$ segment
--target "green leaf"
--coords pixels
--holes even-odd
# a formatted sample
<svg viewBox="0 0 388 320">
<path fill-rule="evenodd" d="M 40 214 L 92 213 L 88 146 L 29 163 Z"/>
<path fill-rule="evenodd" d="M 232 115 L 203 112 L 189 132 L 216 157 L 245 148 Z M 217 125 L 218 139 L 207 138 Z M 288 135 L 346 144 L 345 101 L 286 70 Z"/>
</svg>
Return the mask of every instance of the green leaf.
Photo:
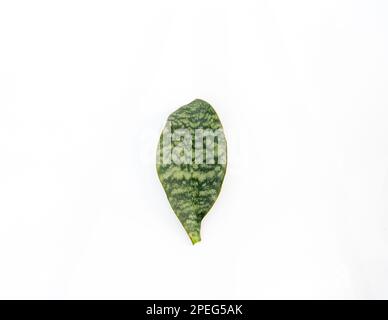
<svg viewBox="0 0 388 320">
<path fill-rule="evenodd" d="M 200 230 L 202 221 L 215 202 L 220 192 L 227 166 L 227 150 L 225 137 L 221 123 L 215 111 L 210 104 L 202 100 L 197 99 L 186 105 L 181 107 L 169 116 L 158 143 L 157 158 L 157 172 L 170 204 L 173 210 L 189 236 L 193 244 L 201 241 Z"/>
</svg>

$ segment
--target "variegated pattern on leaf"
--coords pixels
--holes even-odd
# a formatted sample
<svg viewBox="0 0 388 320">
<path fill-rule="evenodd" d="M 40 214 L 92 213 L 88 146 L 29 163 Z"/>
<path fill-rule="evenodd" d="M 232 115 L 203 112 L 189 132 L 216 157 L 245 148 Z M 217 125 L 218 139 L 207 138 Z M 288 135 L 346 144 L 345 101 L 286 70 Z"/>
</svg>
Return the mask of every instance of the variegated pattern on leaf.
<svg viewBox="0 0 388 320">
<path fill-rule="evenodd" d="M 193 244 L 201 240 L 200 230 L 202 221 L 215 202 L 220 192 L 226 171 L 227 161 L 227 153 L 226 142 L 222 126 L 218 116 L 210 104 L 202 100 L 197 99 L 178 109 L 169 116 L 165 127 L 159 140 L 157 152 L 157 173 L 171 206 L 190 238 Z"/>
</svg>

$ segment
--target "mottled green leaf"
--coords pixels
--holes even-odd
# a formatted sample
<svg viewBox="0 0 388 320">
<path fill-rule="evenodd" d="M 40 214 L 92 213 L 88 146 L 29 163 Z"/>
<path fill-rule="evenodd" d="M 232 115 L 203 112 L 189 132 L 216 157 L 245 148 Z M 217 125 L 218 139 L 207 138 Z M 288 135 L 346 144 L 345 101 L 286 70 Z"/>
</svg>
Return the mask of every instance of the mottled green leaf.
<svg viewBox="0 0 388 320">
<path fill-rule="evenodd" d="M 226 169 L 227 163 L 226 142 L 221 123 L 215 111 L 210 104 L 202 100 L 197 99 L 187 105 L 183 106 L 171 114 L 168 119 L 159 141 L 157 155 L 157 172 L 171 206 L 190 238 L 193 244 L 201 240 L 200 231 L 202 221 L 215 202 L 220 192 Z"/>
</svg>

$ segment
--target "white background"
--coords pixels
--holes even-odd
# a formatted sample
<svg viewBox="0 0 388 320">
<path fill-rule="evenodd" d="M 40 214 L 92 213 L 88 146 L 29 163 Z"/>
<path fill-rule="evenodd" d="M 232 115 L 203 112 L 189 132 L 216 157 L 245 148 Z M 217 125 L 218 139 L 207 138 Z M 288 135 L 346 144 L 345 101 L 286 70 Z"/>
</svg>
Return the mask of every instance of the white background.
<svg viewBox="0 0 388 320">
<path fill-rule="evenodd" d="M 388 298 L 388 3 L 384 1 L 198 1 L 78 1 L 2 1 L 0 5 L 0 298 L 117 298 L 121 299 L 162 298 L 249 298 Z M 202 242 L 193 247 L 169 205 L 155 171 L 155 151 L 160 132 L 169 113 L 196 98 L 205 99 L 215 107 L 223 123 L 228 141 L 229 165 L 221 196 L 202 224 Z"/>
</svg>

